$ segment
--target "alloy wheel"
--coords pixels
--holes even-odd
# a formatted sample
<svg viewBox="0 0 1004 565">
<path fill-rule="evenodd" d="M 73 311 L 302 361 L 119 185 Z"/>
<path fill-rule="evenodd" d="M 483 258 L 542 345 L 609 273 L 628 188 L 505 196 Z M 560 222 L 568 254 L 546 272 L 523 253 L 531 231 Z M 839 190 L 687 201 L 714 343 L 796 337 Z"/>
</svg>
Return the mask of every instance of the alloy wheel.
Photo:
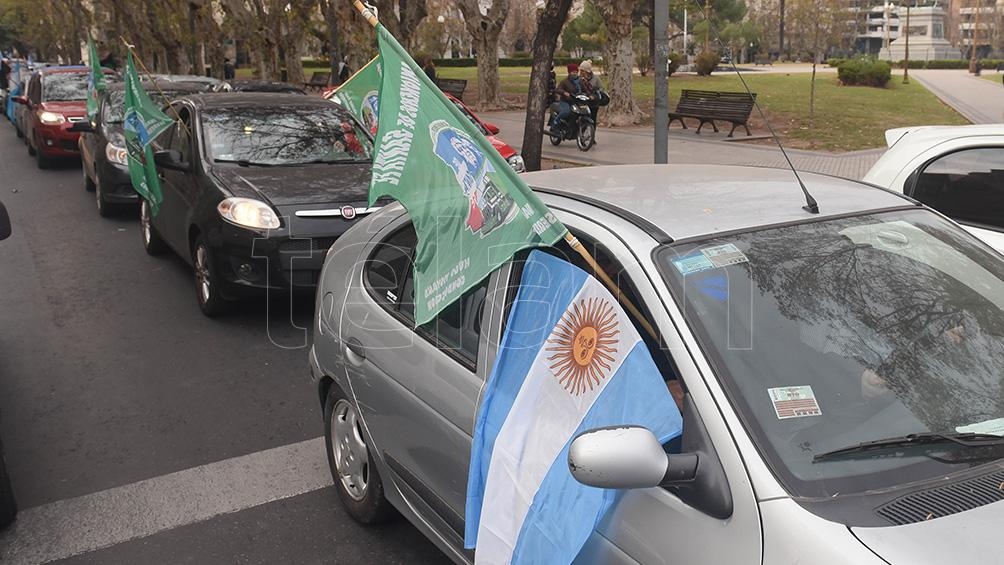
<svg viewBox="0 0 1004 565">
<path fill-rule="evenodd" d="M 150 245 L 152 238 L 152 230 L 149 207 L 149 206 L 145 200 L 141 204 L 141 225 L 143 240 L 146 246 Z"/>
<path fill-rule="evenodd" d="M 208 251 L 205 245 L 201 244 L 196 248 L 195 267 L 195 275 L 200 299 L 202 303 L 208 302 L 210 298 L 211 288 L 211 280 Z"/>
<path fill-rule="evenodd" d="M 345 399 L 341 399 L 336 404 L 331 414 L 331 439 L 336 468 L 344 491 L 354 500 L 361 500 L 366 496 L 369 478 L 369 458 L 368 449 L 363 439 L 361 427 L 357 412 L 353 405 Z"/>
</svg>

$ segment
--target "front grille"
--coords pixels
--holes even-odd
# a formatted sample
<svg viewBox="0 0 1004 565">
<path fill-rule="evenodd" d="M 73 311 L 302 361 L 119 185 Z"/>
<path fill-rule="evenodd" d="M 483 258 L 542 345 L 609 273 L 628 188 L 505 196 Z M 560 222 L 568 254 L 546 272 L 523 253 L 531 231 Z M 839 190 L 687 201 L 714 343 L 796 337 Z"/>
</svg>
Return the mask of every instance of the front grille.
<svg viewBox="0 0 1004 565">
<path fill-rule="evenodd" d="M 332 237 L 320 237 L 318 238 L 303 238 L 291 239 L 281 243 L 279 248 L 281 252 L 300 253 L 325 253 L 334 242 L 336 238 Z"/>
<path fill-rule="evenodd" d="M 958 513 L 996 502 L 1004 500 L 1004 470 L 945 486 L 912 493 L 892 501 L 876 509 L 876 513 L 896 525 L 915 523 Z"/>
<path fill-rule="evenodd" d="M 67 117 L 68 122 L 72 123 L 76 123 L 85 121 L 87 119 L 84 117 Z"/>
<path fill-rule="evenodd" d="M 60 148 L 66 151 L 71 151 L 75 152 L 79 150 L 77 142 L 69 140 L 60 140 L 59 143 Z"/>
</svg>

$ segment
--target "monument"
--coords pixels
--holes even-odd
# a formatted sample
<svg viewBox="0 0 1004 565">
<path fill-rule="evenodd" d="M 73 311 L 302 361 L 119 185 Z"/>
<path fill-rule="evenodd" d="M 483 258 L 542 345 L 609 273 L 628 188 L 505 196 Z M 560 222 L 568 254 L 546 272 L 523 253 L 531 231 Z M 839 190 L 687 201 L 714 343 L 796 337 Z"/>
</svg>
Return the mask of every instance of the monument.
<svg viewBox="0 0 1004 565">
<path fill-rule="evenodd" d="M 944 28 L 945 12 L 937 5 L 910 7 L 910 21 L 909 30 L 906 29 L 906 7 L 902 6 L 898 8 L 900 27 L 899 37 L 889 43 L 888 48 L 883 48 L 879 53 L 879 58 L 888 61 L 900 61 L 905 59 L 906 43 L 905 33 L 909 32 L 909 50 L 910 60 L 929 60 L 962 59 L 961 51 L 944 38 Z"/>
</svg>

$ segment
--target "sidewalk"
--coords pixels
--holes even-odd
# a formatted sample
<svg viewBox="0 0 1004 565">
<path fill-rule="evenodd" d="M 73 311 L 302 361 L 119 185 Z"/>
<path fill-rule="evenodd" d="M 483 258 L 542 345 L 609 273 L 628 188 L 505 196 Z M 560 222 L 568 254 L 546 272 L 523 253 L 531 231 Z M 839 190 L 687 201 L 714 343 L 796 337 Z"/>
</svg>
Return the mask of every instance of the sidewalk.
<svg viewBox="0 0 1004 565">
<path fill-rule="evenodd" d="M 971 75 L 965 70 L 910 70 L 910 76 L 916 79 L 934 94 L 969 120 L 977 124 L 1000 123 L 1004 122 L 1004 89 L 1001 84 L 988 81 Z"/>
<path fill-rule="evenodd" d="M 773 145 L 736 141 L 725 141 L 725 133 L 715 134 L 709 131 L 696 135 L 693 128 L 684 130 L 678 128 L 670 128 L 669 151 L 669 162 L 777 167 L 787 167 L 781 152 Z M 599 128 L 596 135 L 598 144 L 587 152 L 578 151 L 574 142 L 566 141 L 556 148 L 545 137 L 542 154 L 544 158 L 592 165 L 641 164 L 654 162 L 653 130 L 647 128 Z M 856 179 L 861 178 L 884 152 L 884 148 L 838 154 L 790 149 L 786 150 L 796 169 Z M 523 112 L 493 112 L 480 114 L 481 118 L 501 127 L 500 137 L 519 150 L 525 119 Z"/>
</svg>

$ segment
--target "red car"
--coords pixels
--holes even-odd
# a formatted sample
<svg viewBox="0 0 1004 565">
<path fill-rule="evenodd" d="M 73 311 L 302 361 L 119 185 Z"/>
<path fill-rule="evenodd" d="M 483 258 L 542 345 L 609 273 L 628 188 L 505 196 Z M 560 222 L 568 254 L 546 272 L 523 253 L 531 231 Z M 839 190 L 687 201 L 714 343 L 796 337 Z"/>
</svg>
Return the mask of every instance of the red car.
<svg viewBox="0 0 1004 565">
<path fill-rule="evenodd" d="M 28 155 L 36 157 L 38 168 L 47 168 L 55 158 L 79 157 L 78 139 L 80 134 L 70 129 L 75 123 L 86 121 L 86 101 L 90 68 L 83 66 L 45 67 L 34 73 L 28 82 L 25 95 L 16 97 L 15 101 L 25 106 L 24 121 L 20 124 L 28 149 Z M 106 70 L 107 76 L 114 76 L 114 71 Z"/>
<path fill-rule="evenodd" d="M 500 130 L 495 124 L 484 122 L 473 113 L 462 101 L 447 93 L 444 93 L 486 138 L 499 153 L 517 173 L 525 172 L 525 164 L 523 159 L 516 150 L 496 136 Z M 333 95 L 336 89 L 332 88 L 324 92 L 323 97 L 337 103 L 337 99 Z M 372 130 L 372 134 L 377 133 Z"/>
</svg>

